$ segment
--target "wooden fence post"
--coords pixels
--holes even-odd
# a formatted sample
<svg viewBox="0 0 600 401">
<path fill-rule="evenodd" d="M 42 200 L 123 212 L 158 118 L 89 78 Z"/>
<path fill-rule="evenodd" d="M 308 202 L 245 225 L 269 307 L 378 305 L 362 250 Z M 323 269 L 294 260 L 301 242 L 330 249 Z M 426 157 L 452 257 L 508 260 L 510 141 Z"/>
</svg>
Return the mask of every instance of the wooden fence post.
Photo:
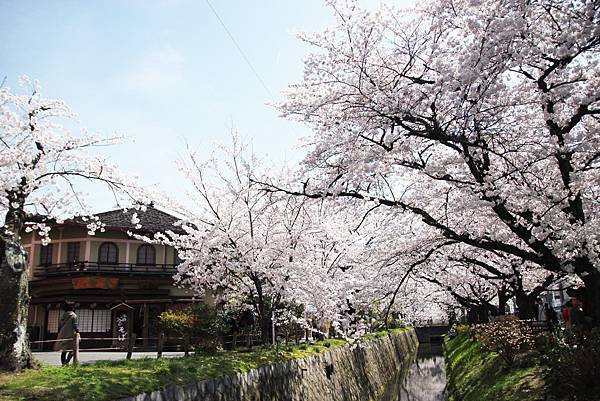
<svg viewBox="0 0 600 401">
<path fill-rule="evenodd" d="M 127 354 L 126 359 L 129 360 L 131 359 L 133 350 L 134 349 L 137 335 L 134 333 L 133 335 L 132 333 L 129 339 Z"/>
<path fill-rule="evenodd" d="M 79 348 L 80 336 L 79 332 L 74 333 L 73 346 L 73 365 L 75 366 L 79 365 Z"/>
<path fill-rule="evenodd" d="M 160 359 L 162 356 L 164 341 L 164 333 L 162 332 L 160 332 L 158 337 L 157 354 L 157 359 Z"/>
<path fill-rule="evenodd" d="M 190 338 L 189 334 L 185 334 L 183 339 L 184 355 L 186 357 L 190 356 L 189 355 Z"/>
</svg>

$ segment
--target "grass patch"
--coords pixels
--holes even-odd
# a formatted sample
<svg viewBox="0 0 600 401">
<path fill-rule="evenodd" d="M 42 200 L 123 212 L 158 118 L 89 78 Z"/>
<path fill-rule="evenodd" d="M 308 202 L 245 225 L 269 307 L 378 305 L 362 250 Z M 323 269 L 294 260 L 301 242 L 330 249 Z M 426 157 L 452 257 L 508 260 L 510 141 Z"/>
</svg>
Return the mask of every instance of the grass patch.
<svg viewBox="0 0 600 401">
<path fill-rule="evenodd" d="M 182 385 L 216 377 L 245 372 L 260 367 L 288 360 L 304 358 L 346 345 L 347 341 L 339 339 L 327 339 L 319 342 L 275 347 L 256 347 L 251 351 L 220 351 L 210 354 L 199 354 L 188 357 L 156 359 L 152 358 L 115 361 L 100 361 L 93 364 L 85 364 L 78 367 L 57 367 L 45 366 L 37 370 L 29 370 L 18 374 L 0 373 L 0 401 L 55 401 L 59 398 L 63 401 L 105 401 L 153 391 L 173 385 Z M 399 328 L 367 335 L 361 340 L 371 340 L 385 336 L 391 333 L 399 333 L 409 328 Z"/>
<path fill-rule="evenodd" d="M 448 379 L 450 400 L 473 401 L 533 401 L 544 400 L 548 389 L 543 380 L 545 373 L 544 367 L 539 364 L 539 359 L 531 354 L 520 355 L 511 368 L 505 367 L 503 360 L 498 354 L 485 351 L 476 341 L 471 340 L 465 332 L 445 342 L 446 348 L 446 361 L 448 368 Z"/>
<path fill-rule="evenodd" d="M 97 401 L 110 400 L 156 390 L 169 386 L 191 383 L 210 378 L 248 371 L 255 368 L 287 360 L 303 358 L 346 345 L 346 341 L 337 339 L 328 339 L 314 344 L 291 345 L 274 348 L 256 348 L 250 352 L 238 351 L 219 351 L 209 355 L 196 355 L 185 358 L 146 359 L 114 361 L 100 361 L 93 364 L 65 368 L 45 366 L 38 370 L 29 370 L 18 374 L 0 373 L 0 401 L 55 401 L 59 398 L 63 401 Z"/>
</svg>

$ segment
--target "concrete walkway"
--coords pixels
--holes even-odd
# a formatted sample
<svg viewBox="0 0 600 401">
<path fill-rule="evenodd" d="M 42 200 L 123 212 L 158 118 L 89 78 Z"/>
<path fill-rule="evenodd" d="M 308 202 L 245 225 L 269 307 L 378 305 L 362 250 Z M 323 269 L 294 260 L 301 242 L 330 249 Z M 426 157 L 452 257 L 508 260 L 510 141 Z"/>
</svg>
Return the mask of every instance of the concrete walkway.
<svg viewBox="0 0 600 401">
<path fill-rule="evenodd" d="M 91 352 L 80 351 L 79 358 L 81 363 L 91 363 L 102 360 L 122 360 L 126 358 L 126 352 L 105 352 L 89 351 Z M 47 364 L 55 366 L 61 366 L 60 357 L 60 352 L 34 352 L 33 354 L 36 359 Z M 134 352 L 132 355 L 132 359 L 152 358 L 155 359 L 157 354 L 155 350 L 154 352 Z M 167 358 L 180 357 L 185 354 L 182 352 L 163 352 L 163 357 Z"/>
</svg>

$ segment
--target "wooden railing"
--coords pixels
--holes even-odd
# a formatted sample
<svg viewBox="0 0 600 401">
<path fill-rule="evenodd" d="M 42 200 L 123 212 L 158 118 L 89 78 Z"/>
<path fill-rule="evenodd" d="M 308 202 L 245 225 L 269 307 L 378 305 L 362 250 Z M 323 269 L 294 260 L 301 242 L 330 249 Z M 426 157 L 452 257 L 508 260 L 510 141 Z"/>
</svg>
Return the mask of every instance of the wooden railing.
<svg viewBox="0 0 600 401">
<path fill-rule="evenodd" d="M 48 277 L 67 276 L 78 276 L 91 274 L 100 275 L 143 275 L 166 276 L 171 276 L 176 273 L 176 265 L 172 264 L 156 264 L 152 265 L 129 263 L 109 263 L 87 262 L 73 262 L 69 263 L 65 263 L 37 266 L 34 272 L 34 276 L 44 278 Z"/>
<path fill-rule="evenodd" d="M 185 336 L 166 336 L 164 333 L 160 332 L 157 337 L 139 338 L 134 334 L 128 336 L 111 338 L 81 337 L 80 333 L 75 333 L 75 338 L 49 340 L 31 341 L 30 344 L 34 346 L 49 347 L 51 351 L 55 343 L 65 343 L 66 346 L 61 347 L 61 351 L 72 351 L 74 354 L 74 364 L 78 364 L 80 351 L 109 352 L 107 351 L 126 352 L 126 359 L 131 359 L 134 352 L 144 352 L 145 356 L 149 352 L 156 352 L 158 358 L 162 357 L 164 351 L 174 352 L 183 352 L 185 356 L 189 355 L 195 344 L 198 340 L 206 340 L 206 338 L 201 338 Z M 234 335 L 218 336 L 219 342 L 227 349 L 238 349 L 242 348 L 247 349 L 257 345 L 262 345 L 260 333 L 251 333 L 241 333 Z M 150 340 L 156 343 L 149 346 L 138 345 L 145 340 Z M 97 344 L 102 342 L 102 346 Z"/>
<path fill-rule="evenodd" d="M 420 320 L 416 320 L 413 322 L 413 326 L 416 327 L 429 327 L 446 326 L 450 326 L 450 324 L 448 320 L 440 319 L 422 319 Z"/>
</svg>

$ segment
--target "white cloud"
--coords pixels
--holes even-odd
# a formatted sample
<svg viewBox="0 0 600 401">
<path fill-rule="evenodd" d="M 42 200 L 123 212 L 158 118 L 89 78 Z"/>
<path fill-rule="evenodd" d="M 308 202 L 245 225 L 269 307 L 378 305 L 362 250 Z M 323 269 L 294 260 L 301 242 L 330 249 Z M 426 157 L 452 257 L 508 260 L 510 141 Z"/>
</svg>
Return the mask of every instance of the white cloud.
<svg viewBox="0 0 600 401">
<path fill-rule="evenodd" d="M 162 91 L 172 89 L 183 81 L 183 72 L 184 58 L 180 52 L 172 46 L 168 45 L 160 49 L 150 52 L 144 56 L 129 74 L 125 78 L 126 86 L 131 89 L 146 91 Z"/>
</svg>

